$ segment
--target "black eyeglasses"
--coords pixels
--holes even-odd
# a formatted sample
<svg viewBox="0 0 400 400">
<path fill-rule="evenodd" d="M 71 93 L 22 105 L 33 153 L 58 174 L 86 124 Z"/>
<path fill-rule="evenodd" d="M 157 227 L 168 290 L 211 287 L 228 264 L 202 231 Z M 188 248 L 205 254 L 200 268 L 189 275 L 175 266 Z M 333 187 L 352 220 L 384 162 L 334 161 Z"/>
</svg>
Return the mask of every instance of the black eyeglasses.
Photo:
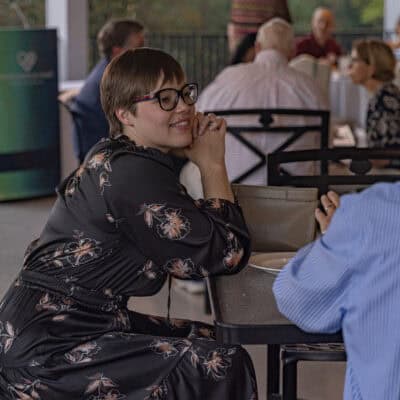
<svg viewBox="0 0 400 400">
<path fill-rule="evenodd" d="M 179 90 L 172 88 L 165 88 L 158 91 L 153 94 L 146 95 L 141 97 L 134 98 L 132 103 L 135 103 L 157 99 L 162 110 L 169 111 L 175 109 L 179 101 L 179 96 L 188 105 L 193 105 L 197 101 L 198 97 L 198 87 L 197 83 L 190 83 L 185 85 Z"/>
</svg>

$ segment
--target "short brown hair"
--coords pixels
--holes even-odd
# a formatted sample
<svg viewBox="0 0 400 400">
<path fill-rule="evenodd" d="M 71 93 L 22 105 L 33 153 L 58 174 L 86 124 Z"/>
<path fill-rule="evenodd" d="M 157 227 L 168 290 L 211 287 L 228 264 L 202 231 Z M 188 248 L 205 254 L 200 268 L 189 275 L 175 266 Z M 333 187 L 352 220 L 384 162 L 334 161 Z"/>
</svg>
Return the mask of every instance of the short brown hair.
<svg viewBox="0 0 400 400">
<path fill-rule="evenodd" d="M 186 77 L 180 65 L 173 57 L 161 50 L 150 48 L 139 48 L 132 50 L 128 50 L 113 59 L 107 67 L 103 75 L 100 89 L 102 106 L 110 126 L 110 136 L 114 136 L 119 133 L 122 133 L 122 124 L 115 115 L 115 111 L 120 108 L 135 112 L 136 106 L 132 103 L 134 98 L 146 95 L 155 89 L 161 77 L 163 78 L 162 84 L 171 81 L 183 82 Z"/>
<path fill-rule="evenodd" d="M 372 40 L 359 40 L 354 43 L 353 48 L 357 53 L 358 57 L 367 64 L 375 66 L 375 71 L 371 78 L 385 82 L 392 81 L 395 76 L 396 59 L 391 48 L 383 41 L 371 39 Z"/>
<path fill-rule="evenodd" d="M 99 51 L 102 55 L 108 59 L 111 59 L 112 52 L 112 48 L 116 46 L 123 47 L 131 34 L 141 33 L 144 29 L 143 25 L 136 21 L 132 19 L 112 19 L 105 24 L 100 30 L 97 36 L 97 43 Z"/>
</svg>

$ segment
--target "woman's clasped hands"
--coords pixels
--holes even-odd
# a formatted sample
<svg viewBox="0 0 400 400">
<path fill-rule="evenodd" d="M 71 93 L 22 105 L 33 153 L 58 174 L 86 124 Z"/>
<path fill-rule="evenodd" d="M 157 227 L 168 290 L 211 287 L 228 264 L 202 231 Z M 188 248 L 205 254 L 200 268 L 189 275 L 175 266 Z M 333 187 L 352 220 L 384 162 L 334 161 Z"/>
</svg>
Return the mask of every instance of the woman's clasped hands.
<svg viewBox="0 0 400 400">
<path fill-rule="evenodd" d="M 185 155 L 201 169 L 216 166 L 224 165 L 225 161 L 225 147 L 226 121 L 222 118 L 217 117 L 216 115 L 211 113 L 206 115 L 202 113 L 197 112 L 194 118 L 192 133 L 193 139 L 192 145 L 185 149 Z"/>
</svg>

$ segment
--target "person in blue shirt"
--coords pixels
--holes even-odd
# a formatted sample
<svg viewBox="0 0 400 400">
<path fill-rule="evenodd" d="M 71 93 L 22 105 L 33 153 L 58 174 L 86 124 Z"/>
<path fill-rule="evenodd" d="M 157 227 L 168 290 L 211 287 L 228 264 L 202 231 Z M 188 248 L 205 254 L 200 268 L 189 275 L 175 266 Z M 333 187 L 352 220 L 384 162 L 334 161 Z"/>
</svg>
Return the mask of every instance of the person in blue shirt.
<svg viewBox="0 0 400 400">
<path fill-rule="evenodd" d="M 398 400 L 400 396 L 400 381 L 398 374 L 400 363 L 400 267 L 400 183 L 379 183 L 357 194 L 344 195 L 340 200 L 333 191 L 321 199 L 326 214 L 319 210 L 315 213 L 324 234 L 315 241 L 301 249 L 280 273 L 274 283 L 273 289 L 280 312 L 302 329 L 309 332 L 332 333 L 342 330 L 347 357 L 347 365 L 344 395 L 344 400 Z"/>
<path fill-rule="evenodd" d="M 89 149 L 103 137 L 108 137 L 109 133 L 109 126 L 101 105 L 100 96 L 100 84 L 105 68 L 112 59 L 127 49 L 135 49 L 144 45 L 144 29 L 143 25 L 136 21 L 131 19 L 114 19 L 109 21 L 102 27 L 97 36 L 97 41 L 99 52 L 103 57 L 92 70 L 87 78 L 83 87 L 72 102 L 71 107 L 74 114 L 74 146 L 77 158 L 82 162 Z"/>
</svg>

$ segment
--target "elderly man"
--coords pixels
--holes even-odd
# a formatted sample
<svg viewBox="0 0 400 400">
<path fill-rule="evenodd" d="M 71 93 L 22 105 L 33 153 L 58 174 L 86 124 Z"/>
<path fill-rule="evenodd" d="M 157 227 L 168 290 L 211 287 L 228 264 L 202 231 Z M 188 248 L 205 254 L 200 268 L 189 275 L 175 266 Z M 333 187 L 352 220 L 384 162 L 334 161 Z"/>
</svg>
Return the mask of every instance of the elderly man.
<svg viewBox="0 0 400 400">
<path fill-rule="evenodd" d="M 339 45 L 332 36 L 333 31 L 335 24 L 334 15 L 328 8 L 320 7 L 314 11 L 312 19 L 312 31 L 310 35 L 298 41 L 296 47 L 296 55 L 304 54 L 308 54 L 319 59 L 323 59 L 331 65 L 337 64 L 337 58 L 341 55 L 342 51 Z"/>
<path fill-rule="evenodd" d="M 256 42 L 256 57 L 253 63 L 240 64 L 228 67 L 222 71 L 210 85 L 205 88 L 198 102 L 198 110 L 217 110 L 267 108 L 326 109 L 326 103 L 315 84 L 310 78 L 288 66 L 288 60 L 293 50 L 293 31 L 292 26 L 282 19 L 275 18 L 261 26 L 258 32 Z M 230 135 L 226 136 L 226 161 L 229 178 L 233 180 L 254 164 L 254 155 L 247 150 L 239 141 Z M 266 153 L 271 152 L 287 139 L 287 134 L 262 134 L 243 134 L 256 146 Z M 195 183 L 195 167 L 190 163 L 184 169 L 181 175 L 183 183 L 187 185 L 194 195 L 200 195 L 198 187 Z M 304 136 L 291 145 L 290 149 L 303 149 L 317 147 L 319 143 L 319 138 L 317 134 L 311 133 Z M 266 167 L 255 172 L 242 182 L 247 184 L 265 185 L 267 174 Z M 290 118 L 290 124 L 305 124 L 304 118 Z M 307 167 L 307 171 L 303 170 L 296 172 L 313 173 L 313 165 Z M 247 118 L 234 123 L 248 123 Z"/>
<path fill-rule="evenodd" d="M 97 36 L 98 48 L 103 57 L 97 64 L 87 78 L 83 87 L 73 101 L 72 108 L 76 115 L 74 133 L 76 155 L 81 162 L 89 149 L 99 140 L 104 137 L 108 137 L 109 127 L 101 106 L 100 95 L 100 83 L 105 69 L 111 59 L 127 49 L 132 49 L 143 46 L 144 42 L 143 26 L 137 21 L 130 19 L 117 19 L 109 21 L 102 27 Z"/>
</svg>

